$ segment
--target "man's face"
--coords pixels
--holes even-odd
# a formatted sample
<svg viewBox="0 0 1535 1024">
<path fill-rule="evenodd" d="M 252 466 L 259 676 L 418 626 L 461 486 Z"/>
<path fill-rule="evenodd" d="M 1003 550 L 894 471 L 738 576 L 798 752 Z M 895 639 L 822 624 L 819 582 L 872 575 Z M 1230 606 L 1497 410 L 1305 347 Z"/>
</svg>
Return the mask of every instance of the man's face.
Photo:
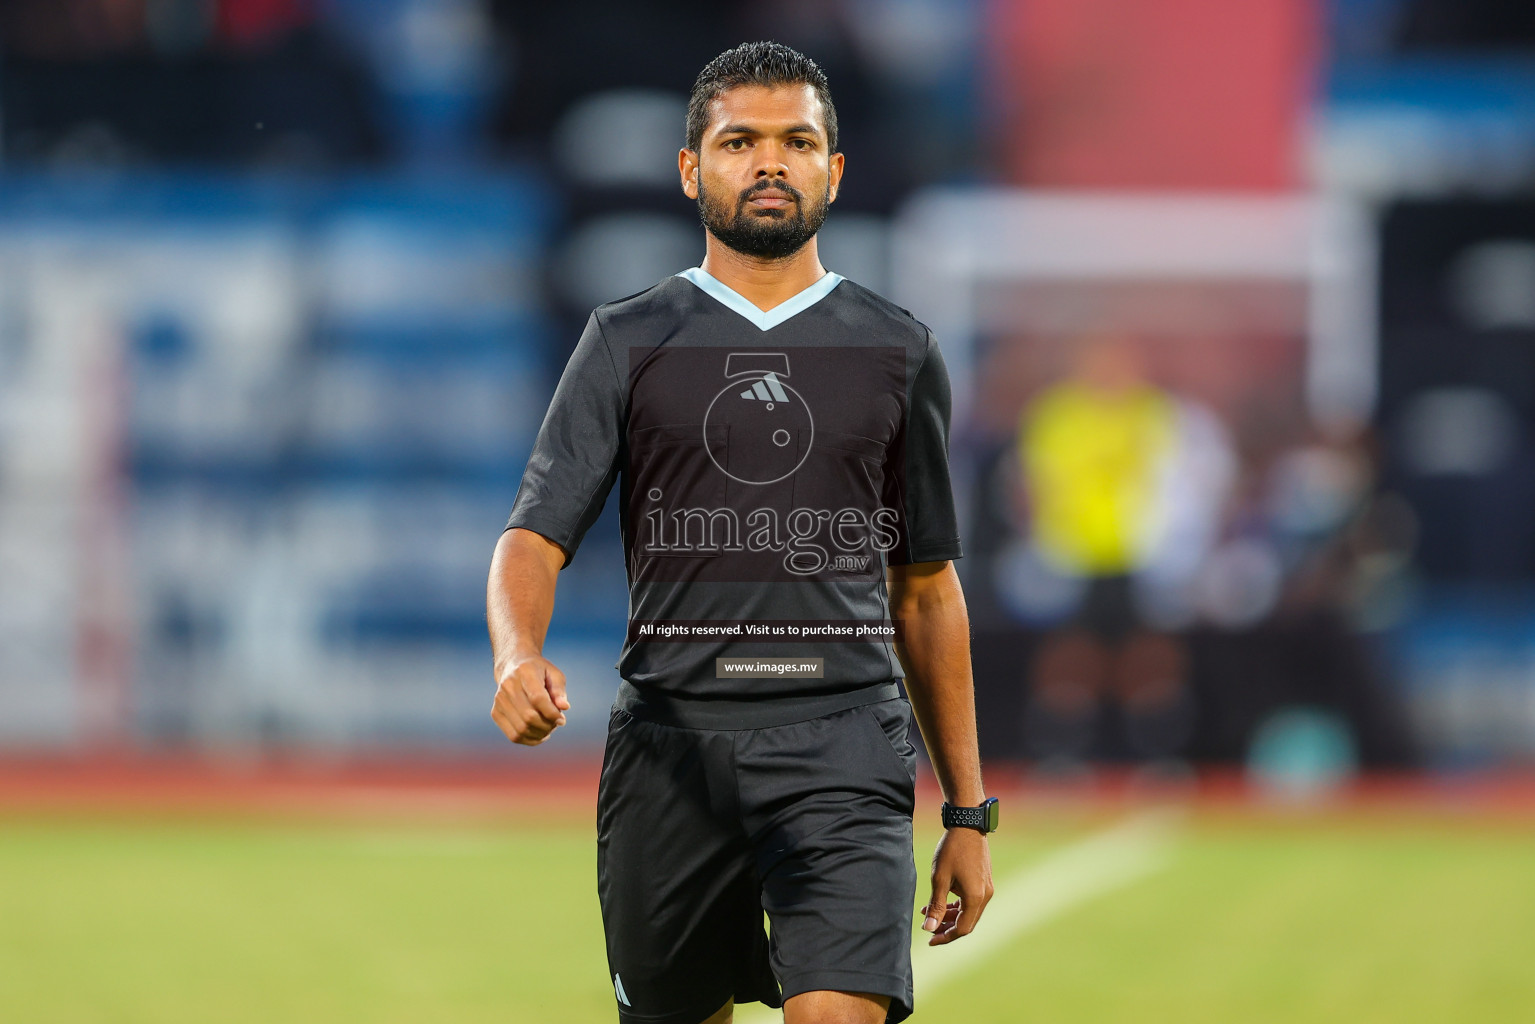
<svg viewBox="0 0 1535 1024">
<path fill-rule="evenodd" d="M 843 167 L 843 155 L 829 153 L 819 100 L 810 85 L 788 85 L 779 87 L 741 86 L 727 90 L 711 104 L 711 119 L 697 153 L 684 149 L 678 158 L 685 192 L 698 201 L 701 220 L 710 233 L 733 250 L 762 259 L 783 259 L 799 251 L 818 231 L 835 196 Z"/>
</svg>

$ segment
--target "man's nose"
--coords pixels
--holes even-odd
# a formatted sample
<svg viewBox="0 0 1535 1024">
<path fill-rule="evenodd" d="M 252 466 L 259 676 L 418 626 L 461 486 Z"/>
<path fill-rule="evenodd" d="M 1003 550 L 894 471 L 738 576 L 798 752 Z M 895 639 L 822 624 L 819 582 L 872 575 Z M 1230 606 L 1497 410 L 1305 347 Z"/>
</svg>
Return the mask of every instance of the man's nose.
<svg viewBox="0 0 1535 1024">
<path fill-rule="evenodd" d="M 755 177 L 760 178 L 787 178 L 787 167 L 782 161 L 774 160 L 765 160 L 756 168 Z"/>
</svg>

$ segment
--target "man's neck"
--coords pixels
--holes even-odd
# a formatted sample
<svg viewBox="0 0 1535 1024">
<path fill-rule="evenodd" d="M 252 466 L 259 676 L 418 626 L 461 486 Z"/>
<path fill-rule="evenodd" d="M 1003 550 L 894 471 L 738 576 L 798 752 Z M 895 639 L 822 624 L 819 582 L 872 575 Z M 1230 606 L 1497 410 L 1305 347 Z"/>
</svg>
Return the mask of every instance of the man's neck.
<svg viewBox="0 0 1535 1024">
<path fill-rule="evenodd" d="M 824 276 L 826 272 L 818 258 L 817 241 L 814 237 L 794 255 L 782 260 L 765 260 L 745 255 L 727 247 L 706 231 L 706 253 L 701 269 L 738 293 L 763 311 L 767 311 L 798 294 Z"/>
</svg>

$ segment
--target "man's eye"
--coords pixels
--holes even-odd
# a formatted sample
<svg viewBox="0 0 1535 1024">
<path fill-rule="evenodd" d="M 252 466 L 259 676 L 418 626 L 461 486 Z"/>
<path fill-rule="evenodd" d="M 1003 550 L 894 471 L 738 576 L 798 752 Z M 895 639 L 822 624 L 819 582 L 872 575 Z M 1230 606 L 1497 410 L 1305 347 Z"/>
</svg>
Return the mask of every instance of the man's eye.
<svg viewBox="0 0 1535 1024">
<path fill-rule="evenodd" d="M 802 139 L 795 139 L 790 141 L 794 147 L 802 150 L 810 148 L 811 144 L 808 140 Z"/>
<path fill-rule="evenodd" d="M 744 139 L 739 138 L 730 140 L 725 143 L 725 148 L 733 150 L 737 150 L 744 148 L 746 140 Z"/>
</svg>

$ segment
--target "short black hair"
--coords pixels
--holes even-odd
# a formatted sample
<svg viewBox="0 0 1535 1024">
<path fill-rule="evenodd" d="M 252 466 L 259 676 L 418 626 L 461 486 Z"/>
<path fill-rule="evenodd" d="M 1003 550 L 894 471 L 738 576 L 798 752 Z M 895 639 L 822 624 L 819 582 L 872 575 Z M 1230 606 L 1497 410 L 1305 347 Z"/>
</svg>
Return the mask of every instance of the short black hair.
<svg viewBox="0 0 1535 1024">
<path fill-rule="evenodd" d="M 721 54 L 703 68 L 693 86 L 686 119 L 686 148 L 698 152 L 708 123 L 710 103 L 729 89 L 745 85 L 775 86 L 801 84 L 811 85 L 819 99 L 829 150 L 837 153 L 838 135 L 837 118 L 825 73 L 812 59 L 783 44 L 768 40 L 741 44 Z"/>
</svg>

